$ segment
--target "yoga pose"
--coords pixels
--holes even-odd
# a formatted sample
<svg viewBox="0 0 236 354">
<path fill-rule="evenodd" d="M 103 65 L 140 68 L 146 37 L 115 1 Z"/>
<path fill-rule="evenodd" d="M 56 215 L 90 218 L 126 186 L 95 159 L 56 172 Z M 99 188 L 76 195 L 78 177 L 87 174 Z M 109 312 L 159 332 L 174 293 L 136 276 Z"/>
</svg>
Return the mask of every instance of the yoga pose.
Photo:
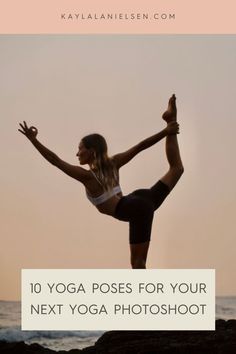
<svg viewBox="0 0 236 354">
<path fill-rule="evenodd" d="M 169 101 L 167 109 L 162 117 L 166 121 L 167 125 L 162 131 L 142 141 L 138 144 L 126 151 L 115 155 L 112 157 L 108 157 L 107 152 L 107 145 L 105 140 L 100 134 L 92 134 L 85 137 L 80 141 L 78 148 L 77 156 L 81 165 L 89 165 L 89 170 L 85 169 L 81 167 L 72 165 L 62 160 L 54 153 L 47 148 L 38 141 L 37 136 L 38 130 L 34 127 L 28 127 L 26 123 L 20 124 L 21 129 L 18 130 L 28 138 L 45 159 L 71 177 L 76 179 L 85 186 L 87 198 L 95 205 L 99 212 L 112 216 L 117 219 L 124 221 L 129 222 L 129 236 L 132 268 L 146 268 L 146 262 L 150 239 L 153 217 L 155 210 L 159 207 L 176 184 L 183 173 L 183 167 L 178 146 L 177 135 L 179 132 L 179 126 L 176 120 L 177 116 L 176 101 L 175 95 L 172 95 Z M 119 183 L 119 169 L 126 164 L 139 153 L 157 143 L 166 137 L 166 153 L 169 166 L 168 172 L 153 186 L 149 189 L 139 189 L 126 196 L 122 196 L 121 189 Z"/>
</svg>

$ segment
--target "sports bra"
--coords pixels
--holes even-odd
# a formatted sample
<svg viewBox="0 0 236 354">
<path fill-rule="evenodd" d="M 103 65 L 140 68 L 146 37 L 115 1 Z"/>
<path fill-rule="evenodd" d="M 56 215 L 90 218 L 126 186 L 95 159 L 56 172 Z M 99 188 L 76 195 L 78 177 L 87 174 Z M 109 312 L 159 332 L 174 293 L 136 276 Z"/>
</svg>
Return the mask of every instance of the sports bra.
<svg viewBox="0 0 236 354">
<path fill-rule="evenodd" d="M 89 195 L 87 189 L 86 191 L 86 195 L 89 200 L 92 204 L 96 206 L 101 204 L 108 200 L 115 195 L 119 193 L 121 193 L 121 189 L 120 185 L 118 185 L 109 190 L 110 191 L 105 191 L 104 193 L 97 197 L 93 197 Z M 102 185 L 102 184 L 97 177 L 95 173 L 91 170 L 90 170 L 93 175 L 100 185 Z"/>
</svg>

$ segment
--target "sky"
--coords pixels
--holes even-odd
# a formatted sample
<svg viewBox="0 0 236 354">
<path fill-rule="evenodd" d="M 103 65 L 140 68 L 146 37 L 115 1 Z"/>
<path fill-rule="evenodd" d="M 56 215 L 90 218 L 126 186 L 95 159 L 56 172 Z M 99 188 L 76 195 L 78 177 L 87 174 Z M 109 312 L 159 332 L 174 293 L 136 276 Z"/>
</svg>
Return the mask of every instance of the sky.
<svg viewBox="0 0 236 354">
<path fill-rule="evenodd" d="M 79 164 L 76 155 L 79 141 L 85 135 L 96 132 L 104 135 L 108 143 L 110 155 L 126 150 L 143 139 L 156 133 L 166 127 L 161 116 L 167 105 L 168 98 L 175 92 L 177 98 L 180 133 L 178 137 L 185 173 L 171 194 L 155 214 L 147 268 L 216 268 L 216 295 L 235 295 L 235 251 L 236 247 L 235 228 L 236 192 L 234 185 L 236 178 L 236 166 L 234 160 L 236 122 L 235 118 L 236 46 L 236 35 L 195 36 L 189 35 L 0 35 L 0 63 L 1 129 L 0 133 L 1 165 L 0 185 L 1 201 L 0 300 L 20 300 L 20 272 L 22 268 L 130 268 L 128 237 L 128 224 L 99 213 L 86 198 L 83 185 L 67 176 L 43 159 L 28 140 L 17 131 L 19 122 L 25 120 L 39 129 L 38 139 L 63 159 L 73 164 Z M 125 195 L 139 188 L 149 188 L 166 173 L 168 166 L 165 154 L 165 140 L 143 152 L 121 169 L 121 186 Z"/>
</svg>

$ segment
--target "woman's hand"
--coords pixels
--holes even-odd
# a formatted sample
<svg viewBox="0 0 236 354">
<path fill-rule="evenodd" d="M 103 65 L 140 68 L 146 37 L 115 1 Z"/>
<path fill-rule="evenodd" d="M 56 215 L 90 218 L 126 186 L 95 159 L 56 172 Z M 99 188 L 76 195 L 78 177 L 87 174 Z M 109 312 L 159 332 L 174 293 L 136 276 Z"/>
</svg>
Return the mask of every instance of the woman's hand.
<svg viewBox="0 0 236 354">
<path fill-rule="evenodd" d="M 19 123 L 19 124 L 21 128 L 22 129 L 18 129 L 18 131 L 25 135 L 30 141 L 34 140 L 36 137 L 38 133 L 38 132 L 37 128 L 33 126 L 29 127 L 27 125 L 25 121 L 24 120 L 23 124 Z"/>
<path fill-rule="evenodd" d="M 179 124 L 175 121 L 171 121 L 173 122 L 168 123 L 166 129 L 165 127 L 167 134 L 168 135 L 172 135 L 179 134 Z"/>
</svg>

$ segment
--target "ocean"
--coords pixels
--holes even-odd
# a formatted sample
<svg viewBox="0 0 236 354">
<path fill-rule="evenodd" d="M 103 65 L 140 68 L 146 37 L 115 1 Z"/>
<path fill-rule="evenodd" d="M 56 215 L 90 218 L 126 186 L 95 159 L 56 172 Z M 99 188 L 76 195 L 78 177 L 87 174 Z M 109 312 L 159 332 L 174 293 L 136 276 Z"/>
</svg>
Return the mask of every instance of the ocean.
<svg viewBox="0 0 236 354">
<path fill-rule="evenodd" d="M 45 347 L 55 350 L 60 350 L 81 349 L 93 345 L 96 341 L 104 332 L 100 331 L 23 331 L 20 329 L 21 307 L 20 302 L 16 302 L 0 301 L 0 340 L 5 340 L 9 342 L 14 342 L 23 341 L 28 344 L 37 343 Z M 216 319 L 222 319 L 226 320 L 231 319 L 236 319 L 236 296 L 231 297 L 216 297 Z"/>
</svg>

